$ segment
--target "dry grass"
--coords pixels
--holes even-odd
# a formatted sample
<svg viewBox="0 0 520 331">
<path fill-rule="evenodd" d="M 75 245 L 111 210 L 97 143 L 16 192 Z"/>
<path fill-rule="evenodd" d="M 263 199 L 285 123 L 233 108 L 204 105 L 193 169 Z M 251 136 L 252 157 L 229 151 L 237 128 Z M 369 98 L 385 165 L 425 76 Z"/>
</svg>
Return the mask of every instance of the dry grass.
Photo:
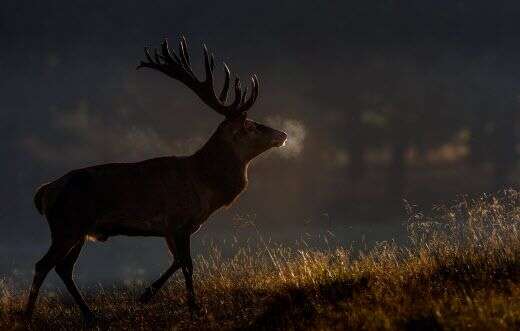
<svg viewBox="0 0 520 331">
<path fill-rule="evenodd" d="M 142 305 L 135 301 L 142 287 L 132 286 L 93 291 L 87 297 L 100 318 L 99 329 L 335 329 L 368 330 L 505 330 L 520 329 L 520 193 L 510 190 L 493 197 L 485 197 L 469 201 L 464 199 L 455 206 L 438 208 L 429 216 L 411 211 L 409 225 L 410 243 L 409 247 L 399 247 L 391 242 L 383 242 L 363 254 L 353 256 L 349 250 L 343 248 L 324 251 L 279 247 L 243 248 L 231 259 L 224 261 L 216 250 L 210 257 L 198 257 L 196 287 L 202 311 L 194 317 L 185 308 L 183 283 L 178 280 L 161 292 L 152 304 Z M 82 326 L 78 310 L 66 296 L 49 297 L 44 295 L 40 298 L 34 320 L 30 323 L 22 322 L 14 312 L 21 309 L 25 293 L 10 294 L 10 288 L 5 281 L 0 287 L 0 329 L 28 328 L 33 329 L 78 329 Z"/>
</svg>

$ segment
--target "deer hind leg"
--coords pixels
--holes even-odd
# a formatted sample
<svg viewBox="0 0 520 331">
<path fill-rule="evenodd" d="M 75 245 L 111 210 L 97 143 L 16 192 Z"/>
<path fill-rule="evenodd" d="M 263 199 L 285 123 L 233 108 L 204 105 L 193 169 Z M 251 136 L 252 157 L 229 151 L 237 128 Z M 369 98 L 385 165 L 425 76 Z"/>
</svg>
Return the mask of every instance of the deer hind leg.
<svg viewBox="0 0 520 331">
<path fill-rule="evenodd" d="M 178 237 L 177 242 L 178 242 L 177 249 L 178 256 L 182 266 L 182 271 L 185 279 L 185 283 L 187 292 L 187 301 L 188 305 L 191 310 L 198 309 L 198 304 L 197 306 L 196 300 L 193 283 L 193 264 L 190 249 L 190 233 L 186 233 Z"/>
<path fill-rule="evenodd" d="M 25 310 L 26 317 L 31 317 L 34 310 L 36 301 L 39 293 L 40 288 L 44 281 L 49 271 L 57 265 L 59 261 L 65 258 L 65 257 L 78 241 L 61 241 L 53 240 L 53 241 L 47 253 L 35 264 L 35 268 L 33 280 L 31 288 Z"/>
<path fill-rule="evenodd" d="M 140 296 L 139 301 L 143 303 L 149 302 L 153 297 L 160 289 L 173 274 L 180 268 L 181 268 L 181 264 L 179 260 L 176 256 L 177 256 L 175 243 L 173 238 L 167 235 L 166 239 L 168 247 L 174 258 L 174 260 L 169 268 L 154 282 L 150 286 L 145 289 L 144 293 Z"/>
<path fill-rule="evenodd" d="M 84 300 L 75 283 L 73 279 L 73 272 L 74 266 L 86 239 L 82 239 L 73 247 L 65 258 L 65 259 L 58 263 L 55 268 L 56 273 L 57 273 L 78 305 L 84 317 L 87 322 L 91 321 L 95 318 L 90 309 Z"/>
</svg>

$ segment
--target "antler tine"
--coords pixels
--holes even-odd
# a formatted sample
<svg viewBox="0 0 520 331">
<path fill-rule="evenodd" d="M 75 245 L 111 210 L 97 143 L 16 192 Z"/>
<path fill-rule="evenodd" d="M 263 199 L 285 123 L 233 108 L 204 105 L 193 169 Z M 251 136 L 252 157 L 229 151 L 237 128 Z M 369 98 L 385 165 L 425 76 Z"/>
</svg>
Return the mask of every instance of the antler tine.
<svg viewBox="0 0 520 331">
<path fill-rule="evenodd" d="M 230 71 L 226 63 L 223 63 L 225 75 L 224 85 L 219 97 L 219 100 L 224 103 L 225 101 L 226 103 L 227 99 L 230 83 Z"/>
<path fill-rule="evenodd" d="M 204 62 L 206 76 L 205 79 L 205 83 L 209 85 L 213 90 L 213 69 L 210 62 L 208 55 L 208 51 L 206 46 L 207 45 L 203 44 L 203 48 Z"/>
<path fill-rule="evenodd" d="M 239 113 L 239 107 L 241 102 L 242 96 L 241 97 L 242 90 L 241 92 L 240 78 L 236 76 L 235 81 L 234 87 L 235 91 L 235 99 L 231 106 L 232 108 L 233 115 L 238 115 Z"/>
<path fill-rule="evenodd" d="M 251 94 L 248 100 L 244 102 L 243 101 L 240 111 L 242 112 L 246 111 L 252 107 L 256 100 L 258 95 L 259 85 L 258 79 L 255 73 L 251 78 L 252 82 L 252 89 Z"/>
<path fill-rule="evenodd" d="M 154 63 L 150 54 L 150 47 L 146 47 L 144 48 L 145 54 L 145 55 L 147 59 L 150 63 Z"/>
<path fill-rule="evenodd" d="M 154 55 L 155 61 L 157 64 L 161 64 L 161 59 L 157 49 L 155 47 L 154 51 Z"/>
<path fill-rule="evenodd" d="M 230 87 L 230 78 L 231 74 L 228 67 L 224 62 L 224 71 L 225 75 L 223 88 L 219 96 L 216 96 L 214 88 L 214 73 L 215 63 L 214 56 L 208 52 L 207 48 L 203 43 L 204 64 L 206 76 L 204 80 L 199 80 L 195 75 L 191 67 L 186 38 L 181 35 L 179 43 L 179 55 L 169 48 L 166 38 L 161 42 L 161 50 L 155 49 L 152 57 L 149 46 L 144 49 L 147 62 L 142 60 L 137 68 L 138 69 L 143 67 L 157 70 L 183 83 L 199 96 L 202 100 L 206 104 L 217 112 L 229 118 L 234 117 L 249 109 L 253 104 L 258 94 L 258 81 L 255 75 L 252 78 L 253 82 L 251 95 L 247 98 L 248 88 L 242 91 L 240 80 L 237 76 L 234 83 L 235 97 L 232 103 L 228 105 L 225 105 Z"/>
<path fill-rule="evenodd" d="M 184 36 L 181 36 L 180 39 L 179 48 L 180 46 L 180 53 L 182 61 L 182 64 L 189 68 L 190 64 L 190 60 L 188 50 L 187 42 Z"/>
<path fill-rule="evenodd" d="M 252 102 L 253 104 L 256 100 L 258 96 L 259 92 L 259 80 L 256 74 L 253 74 L 252 76 L 252 80 L 254 92 L 254 100 L 253 98 Z"/>
<path fill-rule="evenodd" d="M 212 52 L 210 59 L 210 66 L 212 71 L 213 71 L 215 67 L 214 56 Z"/>
<path fill-rule="evenodd" d="M 242 94 L 241 103 L 242 106 L 245 103 L 248 90 L 248 87 L 246 86 Z"/>
<path fill-rule="evenodd" d="M 180 63 L 180 59 L 178 57 L 176 53 L 169 48 L 167 39 L 163 39 L 165 40 L 161 43 L 162 52 L 166 62 L 171 63 Z"/>
<path fill-rule="evenodd" d="M 196 77 L 191 67 L 189 55 L 188 48 L 186 40 L 184 36 L 182 36 L 181 35 L 179 44 L 180 54 L 180 62 L 186 71 L 195 79 L 196 79 Z"/>
<path fill-rule="evenodd" d="M 227 93 L 229 86 L 229 68 L 225 67 L 226 75 L 223 89 L 219 97 L 219 107 L 226 107 L 228 112 L 226 116 L 233 116 L 236 112 L 242 102 L 242 93 L 240 83 L 240 79 L 237 77 L 235 81 L 235 99 L 231 106 L 227 107 L 222 104 L 222 97 L 225 93 L 225 97 L 227 100 Z M 213 69 L 211 63 L 209 59 L 207 47 L 204 43 L 203 46 L 204 62 L 206 74 L 206 79 L 205 83 L 212 88 L 210 93 L 214 96 L 213 79 Z"/>
<path fill-rule="evenodd" d="M 158 69 L 156 66 L 155 62 L 152 58 L 150 54 L 150 48 L 147 46 L 144 47 L 144 52 L 148 62 L 140 61 L 140 64 L 138 65 L 136 69 L 139 69 L 145 67 Z"/>
</svg>

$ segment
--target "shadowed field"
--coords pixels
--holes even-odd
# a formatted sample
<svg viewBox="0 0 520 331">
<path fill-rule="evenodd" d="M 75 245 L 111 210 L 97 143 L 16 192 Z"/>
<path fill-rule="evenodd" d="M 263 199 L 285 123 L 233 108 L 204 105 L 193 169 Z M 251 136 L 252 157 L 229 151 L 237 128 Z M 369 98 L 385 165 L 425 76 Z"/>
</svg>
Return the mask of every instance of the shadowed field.
<svg viewBox="0 0 520 331">
<path fill-rule="evenodd" d="M 144 286 L 139 285 L 90 288 L 86 297 L 99 318 L 98 329 L 301 329 L 402 330 L 520 330 L 520 193 L 510 190 L 493 197 L 484 197 L 473 200 L 463 199 L 453 206 L 436 208 L 427 215 L 415 212 L 410 206 L 409 245 L 401 247 L 391 242 L 383 242 L 364 252 L 353 254 L 348 248 L 337 248 L 321 251 L 309 250 L 302 244 L 300 249 L 269 245 L 241 248 L 232 259 L 222 259 L 217 249 L 209 256 L 199 257 L 196 262 L 196 288 L 201 311 L 193 315 L 186 309 L 184 286 L 178 277 L 149 304 L 143 305 L 136 300 Z M 17 316 L 27 294 L 13 290 L 13 279 L 0 280 L 0 329 L 46 329 L 53 330 L 82 328 L 80 313 L 67 295 L 42 293 L 32 322 L 25 322 Z"/>
</svg>

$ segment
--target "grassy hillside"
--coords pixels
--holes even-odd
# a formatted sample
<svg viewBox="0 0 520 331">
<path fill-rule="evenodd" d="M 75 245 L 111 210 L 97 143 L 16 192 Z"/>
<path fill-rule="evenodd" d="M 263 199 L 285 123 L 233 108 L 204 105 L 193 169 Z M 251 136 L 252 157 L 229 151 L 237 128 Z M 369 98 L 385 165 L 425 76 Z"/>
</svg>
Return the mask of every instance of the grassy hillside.
<svg viewBox="0 0 520 331">
<path fill-rule="evenodd" d="M 177 278 L 155 298 L 151 304 L 143 305 L 135 301 L 142 287 L 121 287 L 92 291 L 86 297 L 100 317 L 99 329 L 197 329 L 231 329 L 235 328 L 274 329 L 429 330 L 520 330 L 520 193 L 511 190 L 494 197 L 484 197 L 471 201 L 464 199 L 454 206 L 437 208 L 427 216 L 410 210 L 409 232 L 410 245 L 402 248 L 391 242 L 383 242 L 363 253 L 355 255 L 345 248 L 320 251 L 267 246 L 242 249 L 231 260 L 223 260 L 216 251 L 209 257 L 199 257 L 196 263 L 196 289 L 202 309 L 200 313 L 192 316 L 185 307 L 183 283 Z M 81 327 L 80 314 L 66 294 L 50 297 L 44 294 L 40 298 L 34 320 L 28 324 L 18 318 L 16 313 L 21 307 L 26 293 L 12 293 L 6 279 L 0 287 L 0 329 L 26 328 L 35 329 L 76 329 Z"/>
</svg>

